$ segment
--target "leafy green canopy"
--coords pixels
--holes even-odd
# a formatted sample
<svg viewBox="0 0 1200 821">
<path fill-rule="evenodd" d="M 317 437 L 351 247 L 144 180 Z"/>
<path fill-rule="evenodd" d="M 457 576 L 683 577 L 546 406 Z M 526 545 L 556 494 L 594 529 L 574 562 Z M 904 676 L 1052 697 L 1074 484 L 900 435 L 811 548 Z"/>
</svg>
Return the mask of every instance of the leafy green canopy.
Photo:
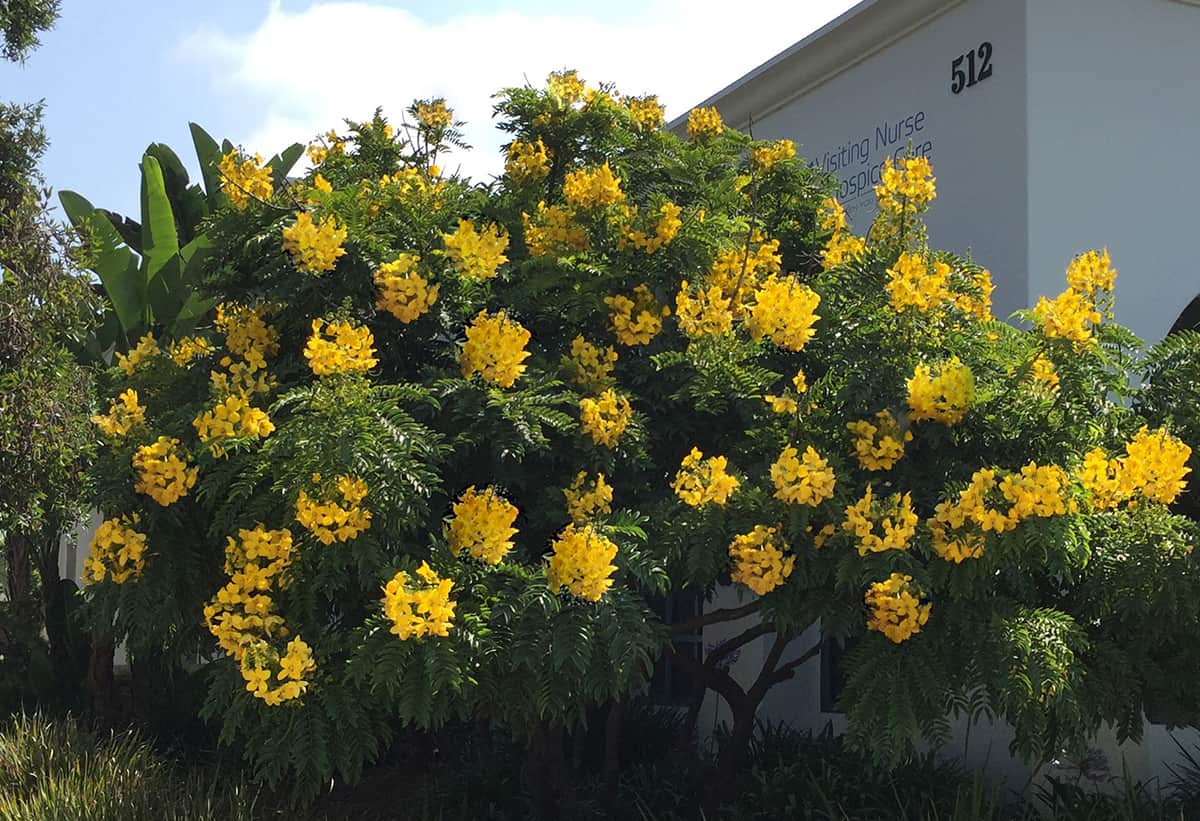
<svg viewBox="0 0 1200 821">
<path fill-rule="evenodd" d="M 213 671 L 206 710 L 271 780 L 291 775 L 315 790 L 334 770 L 351 776 L 384 745 L 395 721 L 430 726 L 467 714 L 502 720 L 521 730 L 582 720 L 587 708 L 642 687 L 667 634 L 647 603 L 666 592 L 745 588 L 775 644 L 752 695 L 785 678 L 799 661 L 780 657 L 787 640 L 818 619 L 832 635 L 858 636 L 845 697 L 852 733 L 884 761 L 906 756 L 919 735 L 939 738 L 953 709 L 991 709 L 1016 725 L 1018 749 L 1036 757 L 1113 719 L 1134 734 L 1145 702 L 1166 699 L 1191 720 L 1195 698 L 1170 683 L 1194 665 L 1197 575 L 1193 523 L 1167 510 L 1182 485 L 1187 446 L 1130 410 L 1138 340 L 1110 321 L 1112 272 L 1106 253 L 1074 260 L 1065 293 L 1027 313 L 1028 331 L 990 318 L 990 275 L 973 262 L 928 249 L 920 217 L 936 193 L 929 163 L 914 158 L 886 170 L 879 218 L 865 238 L 852 235 L 826 177 L 795 157 L 791 142 L 760 143 L 725 127 L 714 110 L 693 111 L 686 140 L 665 131 L 655 98 L 625 98 L 563 72 L 542 88 L 505 89 L 495 107 L 501 129 L 512 134 L 504 176 L 484 187 L 438 172 L 437 155 L 460 137 L 443 100 L 417 102 L 399 133 L 379 115 L 314 142 L 304 176 L 284 181 L 258 157 L 230 150 L 203 169 L 222 189 L 202 229 L 207 245 L 200 297 L 217 306 L 190 336 L 144 337 L 113 369 L 113 408 L 98 421 L 108 445 L 97 479 L 106 520 L 88 562 L 92 615 L 127 639 L 131 652 L 203 657 Z"/>
</svg>

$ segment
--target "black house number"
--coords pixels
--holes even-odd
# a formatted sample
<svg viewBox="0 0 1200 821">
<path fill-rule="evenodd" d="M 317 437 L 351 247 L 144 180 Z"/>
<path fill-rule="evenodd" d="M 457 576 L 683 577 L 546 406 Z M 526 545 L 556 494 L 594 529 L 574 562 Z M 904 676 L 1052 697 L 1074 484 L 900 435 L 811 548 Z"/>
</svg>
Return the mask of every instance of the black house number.
<svg viewBox="0 0 1200 821">
<path fill-rule="evenodd" d="M 991 63 L 993 47 L 990 41 L 984 41 L 976 48 L 956 57 L 952 62 L 952 71 L 951 90 L 953 94 L 960 94 L 964 89 L 972 87 L 991 76 L 993 68 Z"/>
</svg>

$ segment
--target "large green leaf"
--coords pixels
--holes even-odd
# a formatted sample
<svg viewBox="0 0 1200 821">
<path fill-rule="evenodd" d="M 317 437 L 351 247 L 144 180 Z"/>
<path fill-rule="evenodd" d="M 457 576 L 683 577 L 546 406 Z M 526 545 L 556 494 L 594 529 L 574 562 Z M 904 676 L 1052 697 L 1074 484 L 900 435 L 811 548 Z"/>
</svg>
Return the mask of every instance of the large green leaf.
<svg viewBox="0 0 1200 821">
<path fill-rule="evenodd" d="M 223 196 L 221 192 L 220 174 L 218 167 L 221 156 L 221 151 L 219 145 L 202 127 L 195 123 L 190 123 L 189 126 L 201 172 L 210 212 L 220 206 Z"/>
<path fill-rule="evenodd" d="M 145 331 L 149 320 L 144 277 L 139 269 L 137 258 L 122 241 L 120 236 L 105 214 L 77 193 L 63 190 L 59 195 L 60 201 L 72 224 L 91 241 L 95 261 L 93 270 L 99 278 L 109 301 L 126 336 L 132 338 Z"/>
<path fill-rule="evenodd" d="M 188 291 L 183 281 L 183 261 L 178 253 L 163 262 L 158 269 L 155 276 L 150 279 L 147 285 L 147 297 L 153 312 L 155 323 L 160 326 L 170 326 L 178 316 L 186 301 Z"/>
<path fill-rule="evenodd" d="M 200 186 L 190 182 L 187 171 L 179 157 L 169 146 L 159 143 L 154 143 L 147 148 L 146 153 L 157 159 L 162 170 L 166 190 L 174 215 L 180 244 L 185 244 L 194 238 L 202 221 L 209 213 L 208 203 Z"/>
<path fill-rule="evenodd" d="M 142 214 L 142 249 L 147 284 L 151 282 L 168 262 L 180 252 L 173 210 L 166 191 L 164 176 L 160 162 L 148 152 L 141 162 L 142 178 L 141 196 Z"/>
<path fill-rule="evenodd" d="M 268 164 L 272 169 L 273 185 L 277 188 L 281 187 L 286 182 L 288 174 L 305 150 L 304 144 L 294 143 L 283 151 L 271 158 Z"/>
</svg>

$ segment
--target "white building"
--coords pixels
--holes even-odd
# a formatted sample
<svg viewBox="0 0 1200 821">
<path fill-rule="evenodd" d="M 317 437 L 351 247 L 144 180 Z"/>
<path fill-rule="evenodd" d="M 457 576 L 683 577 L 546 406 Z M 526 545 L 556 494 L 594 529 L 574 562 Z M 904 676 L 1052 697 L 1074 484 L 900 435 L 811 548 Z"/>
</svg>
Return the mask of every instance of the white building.
<svg viewBox="0 0 1200 821">
<path fill-rule="evenodd" d="M 862 233 L 875 213 L 873 191 L 884 159 L 907 150 L 931 157 L 939 191 L 928 218 L 931 245 L 971 255 L 994 274 L 994 311 L 1001 317 L 1063 290 L 1065 266 L 1074 255 L 1090 248 L 1108 247 L 1118 270 L 1116 319 L 1152 343 L 1162 338 L 1200 290 L 1195 244 L 1200 165 L 1188 152 L 1200 144 L 1200 0 L 867 0 L 698 105 L 717 107 L 727 124 L 761 139 L 792 138 L 801 155 L 836 175 L 852 225 Z M 802 667 L 794 680 L 773 689 L 764 704 L 764 717 L 818 729 L 843 717 L 822 711 L 820 664 Z M 1164 728 L 1150 725 L 1143 745 L 1117 748 L 1111 737 L 1098 739 L 1117 775 L 1124 760 L 1134 776 L 1163 775 L 1178 750 Z M 1018 787 L 1028 778 L 1028 769 L 1008 756 L 1008 728 L 973 729 L 967 760 L 988 766 Z M 744 649 L 733 670 L 752 677 L 769 645 L 769 636 Z M 703 641 L 710 646 L 745 628 L 737 623 L 706 628 Z M 815 629 L 793 643 L 799 651 L 813 644 Z M 722 704 L 705 704 L 709 721 L 721 716 Z M 1176 733 L 1187 744 L 1200 744 L 1200 734 Z"/>
</svg>

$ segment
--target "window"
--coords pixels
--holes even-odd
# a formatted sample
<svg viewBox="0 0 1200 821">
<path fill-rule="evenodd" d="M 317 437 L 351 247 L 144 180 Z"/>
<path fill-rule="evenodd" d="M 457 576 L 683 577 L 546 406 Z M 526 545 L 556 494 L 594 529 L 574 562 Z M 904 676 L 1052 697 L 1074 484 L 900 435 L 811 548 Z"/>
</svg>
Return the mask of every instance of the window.
<svg viewBox="0 0 1200 821">
<path fill-rule="evenodd" d="M 820 708 L 823 713 L 839 713 L 844 712 L 836 706 L 844 688 L 846 679 L 845 662 L 846 657 L 856 644 L 858 639 L 839 639 L 827 636 L 823 638 L 820 656 Z"/>
<path fill-rule="evenodd" d="M 669 653 L 663 653 L 656 664 L 650 684 L 649 695 L 653 703 L 670 706 L 689 706 L 696 693 L 697 683 L 694 678 L 680 672 L 672 662 Z M 693 592 L 677 592 L 651 600 L 652 607 L 666 625 L 670 625 L 702 615 L 704 600 L 701 594 Z M 672 637 L 672 644 L 677 652 L 685 653 L 701 663 L 704 657 L 702 636 L 703 628 L 697 628 L 685 633 L 677 634 Z"/>
</svg>

